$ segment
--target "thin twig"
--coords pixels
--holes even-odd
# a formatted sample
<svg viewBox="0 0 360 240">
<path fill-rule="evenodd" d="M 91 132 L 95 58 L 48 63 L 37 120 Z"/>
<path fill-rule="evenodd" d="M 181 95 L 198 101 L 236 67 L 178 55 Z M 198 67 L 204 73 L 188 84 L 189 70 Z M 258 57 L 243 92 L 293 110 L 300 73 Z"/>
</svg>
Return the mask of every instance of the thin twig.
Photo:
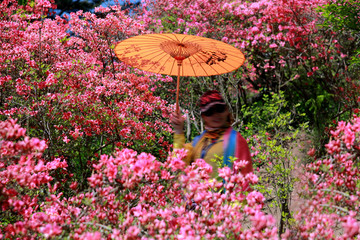
<svg viewBox="0 0 360 240">
<path fill-rule="evenodd" d="M 85 222 L 84 224 L 89 225 L 95 225 L 105 229 L 109 231 L 112 231 L 112 228 L 109 227 L 98 223 Z"/>
<path fill-rule="evenodd" d="M 320 189 L 321 191 L 328 192 L 332 192 L 342 195 L 346 197 L 350 197 L 350 195 L 344 192 L 339 191 L 330 189 Z M 317 190 L 310 190 L 315 192 Z"/>
<path fill-rule="evenodd" d="M 186 114 L 186 118 L 187 128 L 186 137 L 188 141 L 190 140 L 191 130 L 190 119 L 189 114 Z"/>
<path fill-rule="evenodd" d="M 332 207 L 339 210 L 349 214 L 351 212 L 346 209 L 341 207 L 329 205 L 330 204 L 320 204 L 320 206 L 325 207 L 330 207 L 331 208 Z"/>
</svg>

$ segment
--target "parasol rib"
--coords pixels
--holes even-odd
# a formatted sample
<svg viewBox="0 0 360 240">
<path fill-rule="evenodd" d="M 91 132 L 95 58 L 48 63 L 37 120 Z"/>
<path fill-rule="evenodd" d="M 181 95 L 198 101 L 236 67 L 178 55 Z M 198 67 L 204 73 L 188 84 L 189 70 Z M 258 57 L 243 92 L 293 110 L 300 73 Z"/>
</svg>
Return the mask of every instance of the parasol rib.
<svg viewBox="0 0 360 240">
<path fill-rule="evenodd" d="M 171 73 L 173 73 L 173 71 L 176 61 L 173 61 L 173 63 L 171 67 L 170 74 L 168 75 L 176 75 Z"/>
<path fill-rule="evenodd" d="M 215 75 L 219 74 L 215 69 L 211 68 L 212 69 L 217 73 L 215 74 L 209 74 L 205 68 L 203 67 L 203 63 L 207 61 L 206 60 L 205 58 L 204 60 L 200 54 L 196 54 L 192 57 L 195 58 L 193 59 L 197 61 L 206 74 L 206 76 Z M 197 57 L 202 61 L 200 61 L 195 57 Z"/>
</svg>

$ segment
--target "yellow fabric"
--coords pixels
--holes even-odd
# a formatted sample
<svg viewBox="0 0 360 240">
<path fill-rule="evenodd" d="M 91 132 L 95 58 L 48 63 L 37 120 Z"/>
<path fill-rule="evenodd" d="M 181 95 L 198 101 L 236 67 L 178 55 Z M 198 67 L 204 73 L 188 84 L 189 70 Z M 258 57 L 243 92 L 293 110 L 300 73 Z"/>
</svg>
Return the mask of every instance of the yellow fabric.
<svg viewBox="0 0 360 240">
<path fill-rule="evenodd" d="M 205 142 L 204 141 L 204 137 L 202 137 L 194 148 L 193 148 L 191 143 L 185 143 L 185 136 L 182 134 L 174 134 L 174 149 L 179 149 L 183 148 L 187 150 L 188 152 L 186 159 L 184 160 L 187 165 L 188 163 L 188 165 L 195 160 L 200 158 L 201 156 L 201 152 L 203 148 Z M 212 161 L 212 159 L 215 159 L 215 155 L 222 157 L 224 153 L 223 148 L 223 139 L 224 135 L 222 135 L 219 140 L 219 141 L 214 144 L 208 151 L 204 158 L 205 162 L 211 165 L 213 170 L 212 174 L 211 175 L 212 178 L 216 178 L 218 174 L 218 167 L 216 162 Z"/>
</svg>

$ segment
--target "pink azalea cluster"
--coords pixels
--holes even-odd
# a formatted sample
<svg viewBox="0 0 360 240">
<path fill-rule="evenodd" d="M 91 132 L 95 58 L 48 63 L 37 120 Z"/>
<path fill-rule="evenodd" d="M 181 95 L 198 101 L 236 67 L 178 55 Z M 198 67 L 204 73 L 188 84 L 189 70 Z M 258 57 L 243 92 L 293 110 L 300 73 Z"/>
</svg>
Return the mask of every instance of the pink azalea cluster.
<svg viewBox="0 0 360 240">
<path fill-rule="evenodd" d="M 43 19 L 41 15 L 48 13 L 52 1 L 34 1 L 34 8 L 28 6 L 18 6 L 17 1 L 7 0 L 0 3 L 0 36 L 2 47 L 0 51 L 1 72 L 0 85 L 4 93 L 4 103 L 0 111 L 0 115 L 26 121 L 34 135 L 45 136 L 50 151 L 55 152 L 60 156 L 74 154 L 73 147 L 82 141 L 96 141 L 102 139 L 92 151 L 100 155 L 104 148 L 127 147 L 150 151 L 158 151 L 158 156 L 165 156 L 170 148 L 167 135 L 162 134 L 171 131 L 169 124 L 163 120 L 168 117 L 171 106 L 167 105 L 167 101 L 153 93 L 150 89 L 161 87 L 162 82 L 169 82 L 169 77 L 155 77 L 140 71 L 134 72 L 129 67 L 118 61 L 113 52 L 113 46 L 126 37 L 142 32 L 144 28 L 140 22 L 130 17 L 119 7 L 113 6 L 112 13 L 103 18 L 98 17 L 97 13 L 83 12 L 72 13 L 69 20 L 58 17 Z M 99 8 L 95 11 L 104 12 L 105 8 Z M 134 141 L 140 142 L 135 146 Z M 56 131 L 51 130 L 55 127 Z"/>
<path fill-rule="evenodd" d="M 61 238 L 66 237 L 73 239 L 142 239 L 155 238 L 159 239 L 178 238 L 202 238 L 211 239 L 228 237 L 242 239 L 276 239 L 277 230 L 274 226 L 274 219 L 262 211 L 264 198 L 260 193 L 253 191 L 246 195 L 242 190 L 244 185 L 256 183 L 258 178 L 252 174 L 244 176 L 231 170 L 227 167 L 220 169 L 220 174 L 227 182 L 210 179 L 211 167 L 200 159 L 190 166 L 186 167 L 182 159 L 187 153 L 182 150 L 177 151 L 164 162 L 160 162 L 150 154 L 143 153 L 139 154 L 130 149 L 116 150 L 113 156 L 102 155 L 98 164 L 93 165 L 93 174 L 88 180 L 90 187 L 87 191 L 75 194 L 71 197 L 65 197 L 57 189 L 57 182 L 54 186 L 43 184 L 51 182 L 50 170 L 66 167 L 66 163 L 54 160 L 45 165 L 40 161 L 35 165 L 35 159 L 24 162 L 17 162 L 14 166 L 25 166 L 27 171 L 13 175 L 6 174 L 13 168 L 6 168 L 0 175 L 2 182 L 1 189 L 6 198 L 1 202 L 3 211 L 17 213 L 22 219 L 4 227 L 4 237 L 29 239 L 37 237 L 51 238 L 57 236 Z M 14 120 L 0 123 L 4 127 L 2 144 L 9 138 L 19 138 L 25 136 L 25 130 L 17 125 Z M 18 186 L 31 188 L 38 187 L 48 192 L 46 199 L 41 200 L 33 196 L 14 190 Z M 37 158 L 41 157 L 38 151 L 46 149 L 40 145 L 31 145 L 31 149 L 26 156 L 22 150 L 20 158 L 36 158 L 30 154 L 36 150 Z M 10 155 L 6 143 L 1 150 L 16 159 L 16 152 Z M 47 177 L 38 182 L 32 176 L 40 174 Z M 18 183 L 14 184 L 15 179 Z"/>
<path fill-rule="evenodd" d="M 157 1 L 155 5 L 150 1 L 144 1 L 146 6 L 151 6 L 143 17 L 144 21 L 154 28 L 159 29 L 164 29 L 169 28 L 176 32 L 188 34 L 195 34 L 215 38 L 222 41 L 233 44 L 246 52 L 251 52 L 255 50 L 262 52 L 273 52 L 277 54 L 277 58 L 280 64 L 290 63 L 294 61 L 303 66 L 304 62 L 296 58 L 296 53 L 302 52 L 307 42 L 311 41 L 308 36 L 316 32 L 316 22 L 321 15 L 314 11 L 316 7 L 327 3 L 329 1 L 323 0 L 310 1 L 304 0 L 298 0 L 294 2 L 279 0 L 249 2 L 240 0 L 234 1 L 220 0 L 222 1 L 207 1 L 203 0 L 191 1 L 171 1 L 163 0 Z M 249 65 L 248 70 L 252 80 L 256 80 L 257 74 L 262 67 L 274 69 L 278 62 L 270 62 L 270 59 L 265 58 L 263 63 L 257 62 L 253 62 L 253 56 L 248 56 Z M 173 16 L 177 16 L 177 21 L 172 21 Z M 317 42 L 319 47 L 326 42 Z M 315 73 L 318 69 L 316 66 L 311 73 Z M 319 48 L 321 52 L 324 50 Z"/>
<path fill-rule="evenodd" d="M 296 217 L 298 224 L 298 235 L 304 238 L 341 239 L 354 239 L 360 235 L 360 221 L 359 214 L 360 201 L 359 197 L 360 193 L 358 185 L 360 181 L 360 173 L 358 164 L 360 147 L 359 137 L 360 131 L 360 117 L 354 116 L 351 122 L 339 122 L 335 130 L 331 131 L 331 139 L 326 146 L 327 151 L 327 155 L 319 160 L 315 158 L 313 162 L 307 165 L 306 179 L 308 180 L 304 194 L 307 199 L 302 209 Z M 314 155 L 313 151 L 309 154 Z"/>
<path fill-rule="evenodd" d="M 3 217 L 9 214 L 16 214 L 25 219 L 30 218 L 39 208 L 39 202 L 37 191 L 43 191 L 46 187 L 53 179 L 50 173 L 54 170 L 67 167 L 67 163 L 60 159 L 56 159 L 49 161 L 42 159 L 42 153 L 46 150 L 47 146 L 44 140 L 40 140 L 37 138 L 31 138 L 26 135 L 26 130 L 19 125 L 16 120 L 10 119 L 9 120 L 0 122 L 0 205 Z M 28 226 L 22 221 L 19 221 L 14 224 L 10 224 L 5 227 L 5 237 L 21 233 L 27 233 Z"/>
<path fill-rule="evenodd" d="M 80 11 L 71 14 L 70 18 L 42 18 L 54 7 L 53 0 L 32 0 L 25 6 L 19 6 L 17 0 L 2 0 L 0 4 L 0 55 L 1 119 L 8 119 L 0 122 L 0 238 L 25 239 L 50 238 L 91 239 L 224 239 L 278 239 L 273 217 L 263 212 L 264 196 L 257 191 L 243 192 L 247 185 L 257 183 L 257 177 L 253 174 L 243 175 L 226 167 L 218 170 L 221 180 L 210 179 L 211 167 L 200 159 L 190 166 L 185 166 L 182 160 L 187 152 L 179 151 L 166 158 L 171 147 L 168 137 L 171 129 L 167 121 L 171 107 L 168 102 L 173 100 L 171 91 L 163 86 L 172 86 L 172 79 L 132 69 L 117 60 L 113 50 L 115 44 L 125 38 L 138 34 L 172 30 L 177 32 L 201 35 L 225 41 L 242 49 L 248 55 L 242 80 L 249 80 L 252 89 L 258 86 L 259 76 L 265 73 L 272 77 L 290 75 L 285 69 L 300 70 L 288 81 L 304 77 L 314 77 L 322 68 L 330 69 L 337 55 L 345 57 L 337 40 L 330 41 L 337 33 L 319 34 L 316 25 L 320 15 L 314 9 L 327 1 L 318 0 L 312 1 L 301 0 L 291 1 L 276 0 L 266 1 L 155 1 L 143 1 L 143 13 L 129 17 L 119 6 L 96 8 L 94 13 Z M 340 122 L 337 129 L 332 132 L 333 138 L 327 146 L 328 156 L 309 164 L 306 187 L 308 200 L 296 219 L 294 234 L 300 238 L 316 238 L 333 239 L 337 233 L 334 229 L 339 229 L 342 239 L 354 238 L 359 235 L 359 194 L 358 190 L 359 118 L 355 117 L 351 123 Z M 64 193 L 65 178 L 60 171 L 74 166 L 75 158 L 84 154 L 87 168 L 93 172 L 85 181 L 89 188 L 80 190 L 77 182 L 71 182 L 68 194 Z M 234 162 L 234 169 L 240 169 L 245 162 Z M 27 126 L 28 136 L 20 124 Z M 160 158 L 144 152 L 155 152 Z M 44 140 L 29 136 L 41 136 Z M 250 52 L 260 54 L 248 56 Z"/>
<path fill-rule="evenodd" d="M 276 238 L 277 231 L 272 217 L 261 212 L 264 199 L 260 193 L 254 192 L 247 195 L 240 194 L 244 184 L 250 181 L 254 183 L 258 179 L 251 174 L 245 177 L 240 174 L 236 174 L 227 168 L 223 171 L 228 180 L 223 189 L 223 182 L 210 179 L 211 167 L 200 159 L 190 166 L 185 168 L 182 158 L 185 155 L 183 151 L 179 151 L 162 164 L 151 155 L 143 153 L 139 154 L 129 149 L 116 152 L 115 157 L 102 156 L 99 164 L 93 167 L 99 170 L 88 180 L 100 195 L 110 199 L 105 201 L 92 196 L 91 203 L 103 210 L 93 216 L 104 216 L 101 220 L 101 225 L 109 226 L 111 221 L 111 232 L 109 228 L 108 234 L 115 239 L 145 239 L 149 237 L 154 237 L 158 239 L 179 238 L 204 238 L 208 239 L 228 237 L 247 239 L 258 237 L 265 239 L 272 239 Z M 119 222 L 110 215 L 113 211 L 124 218 L 118 227 Z M 100 173 L 102 177 L 102 181 L 97 177 Z M 88 219 L 89 215 L 83 218 Z"/>
<path fill-rule="evenodd" d="M 348 65 L 339 68 L 338 74 L 332 74 L 330 69 L 337 69 L 340 63 L 348 59 L 345 47 L 349 38 L 342 36 L 342 32 L 336 32 L 326 28 L 319 27 L 323 22 L 321 7 L 334 2 L 330 0 L 297 0 L 293 1 L 277 0 L 256 1 L 230 0 L 221 0 L 217 1 L 199 0 L 180 1 L 176 0 L 164 0 L 156 1 L 156 5 L 152 0 L 143 0 L 145 13 L 141 17 L 150 30 L 157 32 L 172 32 L 203 36 L 223 41 L 233 45 L 244 52 L 246 60 L 239 73 L 226 75 L 224 79 L 230 79 L 235 78 L 234 82 L 251 91 L 257 92 L 261 88 L 266 88 L 275 91 L 279 88 L 283 88 L 284 84 L 299 95 L 308 98 L 308 94 L 304 94 L 301 88 L 307 89 L 309 84 L 329 85 L 336 93 L 334 97 L 342 102 L 346 99 L 345 108 L 355 105 L 360 86 L 347 73 Z M 288 86 L 288 82 L 296 82 L 294 87 Z"/>
</svg>

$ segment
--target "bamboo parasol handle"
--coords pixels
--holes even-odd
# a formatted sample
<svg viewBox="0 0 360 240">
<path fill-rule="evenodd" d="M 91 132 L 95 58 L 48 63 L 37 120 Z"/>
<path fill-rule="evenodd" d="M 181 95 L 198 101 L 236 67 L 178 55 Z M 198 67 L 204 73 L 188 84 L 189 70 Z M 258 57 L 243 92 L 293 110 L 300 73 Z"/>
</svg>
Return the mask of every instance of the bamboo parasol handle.
<svg viewBox="0 0 360 240">
<path fill-rule="evenodd" d="M 176 113 L 178 114 L 180 113 L 179 104 L 179 93 L 180 77 L 180 71 L 182 63 L 183 62 L 178 60 L 178 69 L 177 84 L 176 102 Z"/>
</svg>

